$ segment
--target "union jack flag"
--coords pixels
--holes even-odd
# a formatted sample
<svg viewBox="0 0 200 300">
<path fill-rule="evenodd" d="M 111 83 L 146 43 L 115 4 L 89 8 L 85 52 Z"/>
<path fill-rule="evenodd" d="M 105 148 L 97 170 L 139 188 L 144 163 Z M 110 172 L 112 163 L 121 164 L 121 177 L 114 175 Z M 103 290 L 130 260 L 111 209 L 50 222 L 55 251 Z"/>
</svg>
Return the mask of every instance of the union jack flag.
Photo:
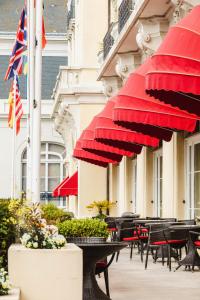
<svg viewBox="0 0 200 300">
<path fill-rule="evenodd" d="M 17 31 L 16 35 L 16 39 L 13 48 L 12 53 L 10 57 L 9 65 L 4 79 L 7 80 L 14 77 L 16 73 L 18 75 L 22 74 L 23 56 L 23 55 L 27 48 L 27 15 L 26 10 L 27 9 L 23 8 L 19 22 Z"/>
<path fill-rule="evenodd" d="M 19 87 L 18 77 L 16 75 L 11 86 L 8 103 L 9 103 L 9 111 L 8 120 L 8 124 L 10 128 L 13 128 L 14 122 L 14 112 L 15 114 L 16 131 L 16 135 L 19 133 L 20 129 L 20 124 L 23 113 L 23 109 L 21 99 Z"/>
</svg>

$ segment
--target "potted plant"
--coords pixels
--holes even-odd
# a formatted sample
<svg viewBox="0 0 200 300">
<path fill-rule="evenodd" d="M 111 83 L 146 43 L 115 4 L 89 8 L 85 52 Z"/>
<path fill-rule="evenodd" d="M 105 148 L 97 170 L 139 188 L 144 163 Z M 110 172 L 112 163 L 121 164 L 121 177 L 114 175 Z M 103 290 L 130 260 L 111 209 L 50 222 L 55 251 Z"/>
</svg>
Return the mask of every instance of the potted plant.
<svg viewBox="0 0 200 300">
<path fill-rule="evenodd" d="M 88 219 L 80 219 L 68 220 L 63 222 L 58 225 L 59 231 L 60 234 L 64 235 L 68 242 L 79 243 L 102 243 L 106 242 L 107 238 L 108 238 L 109 234 L 107 227 L 107 225 L 104 221 L 97 219 L 92 219 L 86 218 Z"/>
<path fill-rule="evenodd" d="M 94 201 L 89 205 L 86 207 L 90 210 L 98 211 L 96 212 L 98 213 L 96 217 L 96 218 L 105 219 L 107 211 L 115 205 L 115 203 L 112 203 L 107 200 L 104 200 L 100 201 Z"/>
<path fill-rule="evenodd" d="M 9 291 L 11 288 L 9 280 L 8 273 L 4 268 L 1 268 L 0 271 L 0 296 L 8 295 Z"/>
</svg>

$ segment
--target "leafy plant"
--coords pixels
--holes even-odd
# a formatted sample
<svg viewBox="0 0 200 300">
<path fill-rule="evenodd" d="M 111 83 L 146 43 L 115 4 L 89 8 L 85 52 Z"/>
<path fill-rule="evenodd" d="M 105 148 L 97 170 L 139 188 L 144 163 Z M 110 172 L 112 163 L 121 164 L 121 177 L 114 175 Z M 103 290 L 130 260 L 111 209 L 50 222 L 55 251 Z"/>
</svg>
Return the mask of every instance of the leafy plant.
<svg viewBox="0 0 200 300">
<path fill-rule="evenodd" d="M 50 204 L 45 204 L 41 206 L 42 212 L 42 217 L 47 220 L 47 224 L 57 224 L 62 222 L 66 220 L 70 220 L 74 217 L 73 214 L 74 213 L 64 211 L 64 210 L 59 208 L 55 205 L 52 203 L 48 203 Z"/>
<path fill-rule="evenodd" d="M 10 288 L 11 288 L 8 276 L 8 272 L 3 268 L 1 268 L 0 271 L 0 296 L 7 295 L 8 295 Z"/>
<path fill-rule="evenodd" d="M 66 237 L 102 237 L 107 238 L 109 234 L 107 227 L 107 224 L 103 221 L 96 219 L 73 219 L 75 220 L 71 220 L 65 221 L 58 226 L 59 232 Z"/>
<path fill-rule="evenodd" d="M 10 200 L 6 199 L 0 199 L 0 254 L 2 257 L 2 266 L 7 266 L 7 254 L 9 246 L 15 241 L 15 228 L 13 223 L 12 216 L 11 212 L 9 210 L 9 206 Z"/>
<path fill-rule="evenodd" d="M 90 210 L 94 210 L 98 212 L 97 218 L 102 218 L 102 219 L 106 217 L 106 215 L 105 215 L 107 211 L 108 210 L 114 206 L 115 204 L 116 203 L 112 203 L 107 200 L 103 200 L 101 201 L 95 201 L 93 202 L 89 205 L 86 207 Z"/>
</svg>

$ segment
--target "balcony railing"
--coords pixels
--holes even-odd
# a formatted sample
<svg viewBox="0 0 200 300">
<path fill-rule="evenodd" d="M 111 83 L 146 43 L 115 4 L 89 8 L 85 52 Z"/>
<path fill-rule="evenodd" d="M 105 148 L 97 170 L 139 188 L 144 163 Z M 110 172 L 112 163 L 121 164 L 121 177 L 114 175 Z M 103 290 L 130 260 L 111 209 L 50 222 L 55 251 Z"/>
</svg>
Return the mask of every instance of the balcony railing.
<svg viewBox="0 0 200 300">
<path fill-rule="evenodd" d="M 112 47 L 114 43 L 114 39 L 112 35 L 111 34 L 113 27 L 113 23 L 111 23 L 107 32 L 103 40 L 103 44 L 104 58 L 105 59 L 110 51 L 110 50 Z"/>
<path fill-rule="evenodd" d="M 67 19 L 67 28 L 69 28 L 70 21 L 75 18 L 75 0 L 72 0 L 70 5 L 70 9 L 68 10 Z"/>
<path fill-rule="evenodd" d="M 123 0 L 119 8 L 118 15 L 119 15 L 118 26 L 118 32 L 120 33 L 122 30 L 132 12 L 134 8 L 134 0 Z"/>
</svg>

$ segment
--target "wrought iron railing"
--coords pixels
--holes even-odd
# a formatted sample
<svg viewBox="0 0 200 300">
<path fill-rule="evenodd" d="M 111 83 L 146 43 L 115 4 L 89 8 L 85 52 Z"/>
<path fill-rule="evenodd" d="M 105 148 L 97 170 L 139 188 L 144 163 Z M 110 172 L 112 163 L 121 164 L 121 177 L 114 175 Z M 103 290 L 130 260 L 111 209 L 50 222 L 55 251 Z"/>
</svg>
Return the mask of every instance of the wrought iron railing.
<svg viewBox="0 0 200 300">
<path fill-rule="evenodd" d="M 122 30 L 132 12 L 134 8 L 134 0 L 123 0 L 119 8 L 118 13 L 118 32 L 120 33 Z"/>
<path fill-rule="evenodd" d="M 111 23 L 107 32 L 103 40 L 103 44 L 104 58 L 105 59 L 110 51 L 110 50 L 112 47 L 114 43 L 114 39 L 112 35 L 111 34 L 113 27 L 113 23 Z"/>
<path fill-rule="evenodd" d="M 68 9 L 67 18 L 67 29 L 69 27 L 70 21 L 70 20 L 75 18 L 75 0 L 72 0 L 71 3 L 69 11 Z"/>
</svg>

